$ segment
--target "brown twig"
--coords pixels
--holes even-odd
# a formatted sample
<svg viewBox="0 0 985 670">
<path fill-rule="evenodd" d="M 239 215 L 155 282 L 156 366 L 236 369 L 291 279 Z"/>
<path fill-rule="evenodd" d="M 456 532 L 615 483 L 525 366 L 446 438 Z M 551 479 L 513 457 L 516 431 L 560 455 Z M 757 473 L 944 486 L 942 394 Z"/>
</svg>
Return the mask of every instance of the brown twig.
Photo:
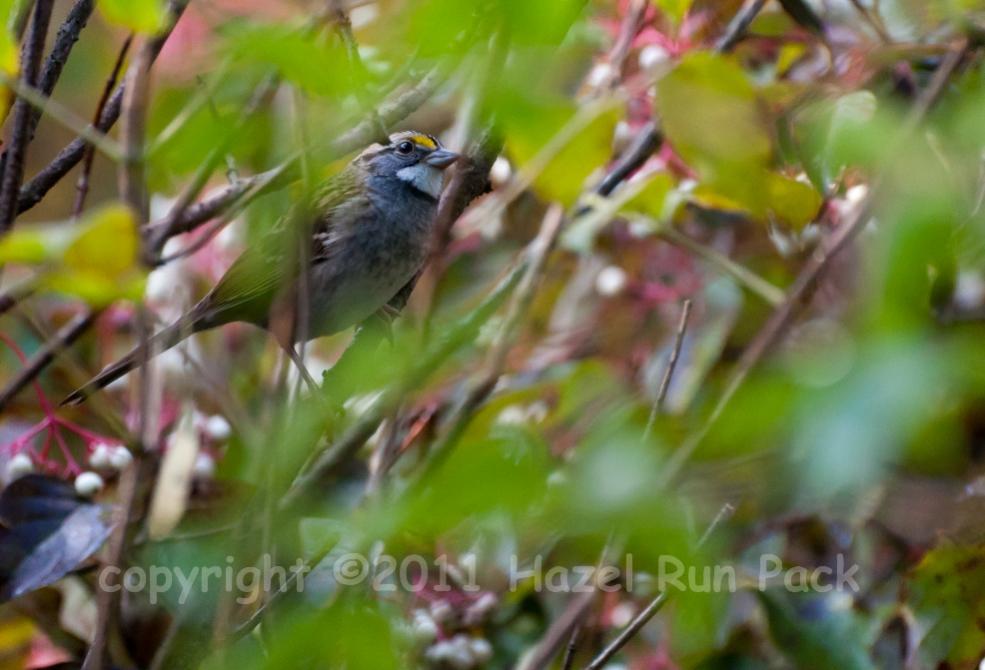
<svg viewBox="0 0 985 670">
<path fill-rule="evenodd" d="M 745 35 L 750 25 L 766 4 L 766 0 L 748 0 L 730 23 L 726 31 L 716 43 L 715 49 L 721 53 L 726 53 L 732 50 Z"/>
<path fill-rule="evenodd" d="M 625 13 L 618 37 L 609 53 L 608 61 L 614 71 L 613 75 L 618 76 L 621 71 L 628 55 L 634 39 L 643 27 L 646 13 L 650 5 L 649 0 L 632 0 Z"/>
<path fill-rule="evenodd" d="M 144 148 L 150 81 L 150 70 L 155 54 L 155 41 L 146 39 L 137 42 L 136 54 L 125 75 L 121 131 L 124 159 L 119 168 L 119 189 L 123 200 L 132 211 L 139 225 L 147 221 L 148 206 L 144 167 Z M 130 535 L 129 526 L 140 504 L 139 495 L 146 487 L 144 482 L 149 475 L 147 453 L 155 436 L 157 419 L 153 406 L 153 392 L 151 372 L 146 363 L 151 355 L 147 342 L 151 328 L 145 308 L 138 308 L 138 326 L 141 342 L 139 349 L 142 359 L 138 374 L 138 444 L 135 450 L 135 462 L 122 474 L 119 492 L 118 521 L 109 542 L 105 566 L 119 569 L 123 562 Z M 108 643 L 115 630 L 120 598 L 119 589 L 101 589 L 97 595 L 98 615 L 96 630 L 81 670 L 101 670 L 105 667 Z"/>
<path fill-rule="evenodd" d="M 562 670 L 571 670 L 574 662 L 577 651 L 578 645 L 583 628 L 583 624 L 579 621 L 572 631 L 562 659 Z"/>
<path fill-rule="evenodd" d="M 644 433 L 644 440 L 648 440 L 657 416 L 662 410 L 679 357 L 682 347 L 685 333 L 688 325 L 692 304 L 691 299 L 686 299 L 683 304 L 681 313 L 669 359 L 662 378 L 657 395 L 652 405 Z"/>
<path fill-rule="evenodd" d="M 587 665 L 585 670 L 599 670 L 640 631 L 660 610 L 668 599 L 668 591 L 662 591 L 654 597 L 640 613 L 636 615 L 633 619 L 614 640 Z M 703 546 L 719 526 L 734 514 L 734 506 L 726 502 L 719 511 L 700 538 L 697 544 L 698 550 Z"/>
<path fill-rule="evenodd" d="M 132 33 L 126 39 L 121 47 L 111 72 L 106 82 L 94 114 L 92 125 L 96 127 L 103 114 L 120 74 L 125 59 L 133 39 Z M 87 145 L 84 150 L 81 171 L 76 186 L 76 193 L 73 205 L 72 214 L 73 218 L 80 216 L 89 190 L 89 181 L 95 155 L 95 151 L 93 145 Z"/>
<path fill-rule="evenodd" d="M 77 316 L 59 330 L 53 338 L 47 340 L 31 357 L 26 364 L 18 373 L 0 392 L 0 413 L 15 396 L 35 379 L 53 361 L 60 351 L 74 343 L 93 323 L 97 313 L 87 310 Z"/>
<path fill-rule="evenodd" d="M 150 228 L 145 236 L 147 249 L 150 254 L 147 261 L 154 265 L 158 264 L 157 260 L 164 245 L 174 234 L 186 211 L 203 189 L 215 170 L 219 166 L 230 147 L 248 122 L 264 104 L 268 103 L 277 88 L 277 77 L 267 76 L 257 88 L 235 122 L 211 150 L 189 182 L 179 195 L 164 220 Z"/>
<path fill-rule="evenodd" d="M 37 281 L 34 277 L 23 281 L 13 286 L 0 295 L 0 315 L 5 313 L 15 306 L 22 300 L 33 294 L 37 287 Z"/>
<path fill-rule="evenodd" d="M 22 213 L 30 209 L 40 202 L 51 188 L 60 182 L 62 178 L 82 160 L 89 143 L 85 138 L 78 137 L 63 148 L 52 161 L 21 187 L 17 200 L 17 214 Z M 123 102 L 123 85 L 116 88 L 110 97 L 97 124 L 94 129 L 103 133 L 107 132 L 119 118 Z M 163 33 L 151 41 L 152 58 L 156 58 L 187 5 L 187 0 L 170 0 L 169 5 L 170 26 Z"/>
<path fill-rule="evenodd" d="M 891 43 L 892 39 L 880 17 L 869 8 L 862 4 L 861 0 L 850 0 L 855 9 L 862 17 L 873 29 L 881 40 L 885 43 Z"/>
<path fill-rule="evenodd" d="M 368 78 L 368 72 L 361 58 L 352 30 L 351 21 L 345 3 L 340 0 L 328 0 L 328 10 L 335 24 L 337 32 L 345 47 L 352 77 L 355 94 L 362 108 L 375 128 L 377 142 L 384 142 L 388 138 L 387 129 L 375 108 L 367 87 Z"/>
<path fill-rule="evenodd" d="M 594 571 L 589 588 L 582 591 L 570 600 L 562 613 L 553 621 L 532 651 L 517 668 L 517 670 L 542 670 L 547 667 L 567 638 L 566 653 L 563 661 L 564 667 L 571 668 L 577 644 L 577 636 L 593 602 L 599 586 L 598 579 L 601 568 L 610 562 L 610 557 L 618 552 L 613 547 L 613 541 L 611 535 L 603 549 Z"/>
<path fill-rule="evenodd" d="M 582 621 L 587 614 L 595 598 L 596 588 L 591 588 L 576 594 L 569 602 L 562 613 L 553 621 L 548 629 L 529 658 L 519 667 L 523 670 L 540 670 L 547 667 L 562 645 L 568 640 L 570 644 Z M 567 657 L 566 662 L 573 660 L 573 653 Z"/>
<path fill-rule="evenodd" d="M 51 51 L 45 60 L 38 81 L 38 89 L 46 97 L 51 95 L 72 50 L 93 11 L 95 4 L 94 0 L 77 0 L 57 32 Z M 32 139 L 40 118 L 39 110 L 33 109 L 27 135 Z M 0 158 L 0 164 L 6 161 L 7 151 L 5 150 Z"/>
<path fill-rule="evenodd" d="M 13 130 L 0 181 L 0 234 L 10 229 L 17 214 L 17 198 L 23 175 L 26 154 L 33 132 L 32 127 L 36 111 L 28 101 L 19 97 L 14 105 Z M 21 80 L 25 86 L 32 88 L 37 86 L 43 51 L 54 0 L 36 0 L 29 30 L 21 52 L 21 61 L 22 67 Z"/>
</svg>

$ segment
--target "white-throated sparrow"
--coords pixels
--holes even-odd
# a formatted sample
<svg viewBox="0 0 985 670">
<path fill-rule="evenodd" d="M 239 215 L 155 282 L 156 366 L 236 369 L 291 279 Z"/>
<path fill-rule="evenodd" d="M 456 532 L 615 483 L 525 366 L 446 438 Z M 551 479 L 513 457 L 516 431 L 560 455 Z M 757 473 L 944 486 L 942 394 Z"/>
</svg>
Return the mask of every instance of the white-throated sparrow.
<svg viewBox="0 0 985 670">
<path fill-rule="evenodd" d="M 372 144 L 318 190 L 308 215 L 303 215 L 312 239 L 304 282 L 298 264 L 285 252 L 284 235 L 257 243 L 239 256 L 215 287 L 180 319 L 149 338 L 150 351 L 155 354 L 172 347 L 191 334 L 235 321 L 245 321 L 274 331 L 283 346 L 292 346 L 296 334 L 292 327 L 286 335 L 277 325 L 278 311 L 293 312 L 302 291 L 307 294 L 305 337 L 311 338 L 334 333 L 365 320 L 385 306 L 411 282 L 426 261 L 445 168 L 457 160 L 458 154 L 444 149 L 434 137 L 419 132 L 402 132 L 391 135 L 388 144 Z M 137 348 L 68 396 L 62 403 L 76 403 L 133 369 L 143 357 Z"/>
</svg>

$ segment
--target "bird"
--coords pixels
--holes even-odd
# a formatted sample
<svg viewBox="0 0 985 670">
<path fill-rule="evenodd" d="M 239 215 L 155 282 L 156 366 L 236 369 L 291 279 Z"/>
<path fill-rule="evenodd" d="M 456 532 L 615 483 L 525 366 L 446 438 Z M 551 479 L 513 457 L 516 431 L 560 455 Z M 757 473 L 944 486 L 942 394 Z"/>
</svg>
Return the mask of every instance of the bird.
<svg viewBox="0 0 985 670">
<path fill-rule="evenodd" d="M 369 146 L 316 190 L 308 205 L 288 214 L 239 256 L 211 290 L 187 312 L 67 396 L 62 405 L 76 404 L 138 366 L 145 358 L 163 352 L 193 334 L 233 322 L 247 322 L 271 331 L 297 363 L 294 338 L 311 339 L 339 332 L 378 314 L 391 319 L 395 310 L 387 305 L 409 294 L 414 281 L 429 256 L 434 224 L 446 169 L 460 158 L 459 154 L 444 148 L 435 136 L 415 131 L 402 131 Z M 306 225 L 311 241 L 306 260 L 288 252 L 285 231 L 297 220 Z M 301 292 L 308 296 L 304 308 L 306 327 L 298 334 L 292 323 Z M 284 314 L 291 314 L 291 329 L 283 328 Z"/>
</svg>

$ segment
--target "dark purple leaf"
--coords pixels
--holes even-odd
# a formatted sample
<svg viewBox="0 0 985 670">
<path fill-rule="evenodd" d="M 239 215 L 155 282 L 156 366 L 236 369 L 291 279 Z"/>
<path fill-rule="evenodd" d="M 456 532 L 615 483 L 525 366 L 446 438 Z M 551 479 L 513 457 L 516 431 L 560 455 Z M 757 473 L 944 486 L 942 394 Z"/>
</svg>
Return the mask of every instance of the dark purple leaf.
<svg viewBox="0 0 985 670">
<path fill-rule="evenodd" d="M 99 549 L 112 530 L 106 507 L 78 498 L 71 486 L 61 481 L 40 475 L 28 475 L 15 481 L 0 494 L 0 521 L 6 526 L 0 529 L 0 602 L 11 599 L 54 582 L 76 569 Z"/>
</svg>

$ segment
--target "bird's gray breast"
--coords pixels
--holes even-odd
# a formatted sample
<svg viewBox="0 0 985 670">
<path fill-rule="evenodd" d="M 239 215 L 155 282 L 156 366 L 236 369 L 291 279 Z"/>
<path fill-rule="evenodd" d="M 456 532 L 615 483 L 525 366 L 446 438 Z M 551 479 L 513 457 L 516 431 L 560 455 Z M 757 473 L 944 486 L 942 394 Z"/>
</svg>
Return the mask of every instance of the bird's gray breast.
<svg viewBox="0 0 985 670">
<path fill-rule="evenodd" d="M 395 184 L 396 188 L 385 188 L 385 193 L 371 188 L 369 198 L 348 212 L 336 212 L 339 223 L 316 239 L 315 258 L 312 265 L 309 286 L 309 318 L 313 336 L 339 331 L 363 321 L 382 307 L 413 278 L 427 260 L 436 205 L 435 199 L 422 197 L 403 184 Z M 319 259 L 319 244 L 323 253 Z"/>
</svg>

